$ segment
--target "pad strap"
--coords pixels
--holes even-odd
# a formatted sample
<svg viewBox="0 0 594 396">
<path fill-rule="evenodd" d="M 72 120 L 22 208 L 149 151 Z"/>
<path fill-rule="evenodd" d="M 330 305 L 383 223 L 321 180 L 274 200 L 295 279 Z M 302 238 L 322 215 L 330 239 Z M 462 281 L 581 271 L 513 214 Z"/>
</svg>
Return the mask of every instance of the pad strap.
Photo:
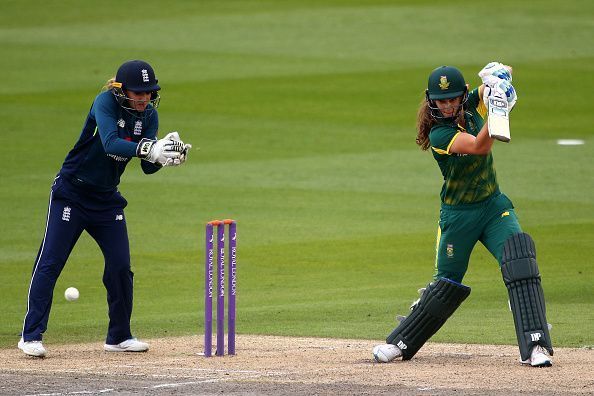
<svg viewBox="0 0 594 396">
<path fill-rule="evenodd" d="M 507 239 L 504 246 L 501 269 L 504 282 L 508 290 L 510 305 L 513 315 L 518 343 L 522 360 L 529 360 L 532 349 L 537 345 L 541 345 L 553 356 L 553 350 L 547 324 L 545 303 L 538 266 L 536 260 L 535 244 L 530 235 L 523 233 L 518 233 Z"/>
<path fill-rule="evenodd" d="M 421 296 L 417 304 L 413 305 L 411 314 L 402 320 L 400 324 L 392 332 L 387 338 L 386 342 L 395 345 L 400 348 L 402 352 L 403 360 L 408 360 L 412 358 L 430 337 L 436 333 L 443 325 L 446 321 L 468 296 L 471 290 L 469 287 L 445 278 L 441 278 L 436 281 L 429 284 Z"/>
</svg>

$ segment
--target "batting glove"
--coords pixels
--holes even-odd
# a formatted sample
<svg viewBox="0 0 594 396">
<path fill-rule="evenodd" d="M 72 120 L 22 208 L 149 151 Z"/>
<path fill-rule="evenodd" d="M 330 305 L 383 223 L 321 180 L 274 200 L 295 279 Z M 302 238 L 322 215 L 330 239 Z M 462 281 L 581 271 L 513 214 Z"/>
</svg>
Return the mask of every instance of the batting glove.
<svg viewBox="0 0 594 396">
<path fill-rule="evenodd" d="M 488 98 L 492 96 L 497 97 L 501 99 L 505 99 L 508 103 L 510 111 L 515 105 L 517 101 L 517 94 L 515 89 L 511 83 L 507 80 L 502 79 L 498 79 L 491 84 L 485 84 L 483 94 L 483 100 L 486 106 L 488 106 Z"/>
<path fill-rule="evenodd" d="M 512 81 L 512 76 L 510 70 L 511 68 L 508 67 L 499 62 L 490 62 L 480 71 L 479 71 L 478 75 L 482 80 L 485 85 L 493 85 L 499 80 L 505 80 L 511 83 Z"/>
</svg>

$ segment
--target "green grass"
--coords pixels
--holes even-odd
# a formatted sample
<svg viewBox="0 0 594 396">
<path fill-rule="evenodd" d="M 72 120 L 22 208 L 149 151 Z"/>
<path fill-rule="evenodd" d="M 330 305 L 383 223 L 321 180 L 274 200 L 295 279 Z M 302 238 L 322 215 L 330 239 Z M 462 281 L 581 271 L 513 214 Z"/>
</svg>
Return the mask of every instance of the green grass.
<svg viewBox="0 0 594 396">
<path fill-rule="evenodd" d="M 239 220 L 238 331 L 242 333 L 383 339 L 432 274 L 441 177 L 433 159 L 414 145 L 416 110 L 429 72 L 441 63 L 460 66 L 471 86 L 479 83 L 476 73 L 485 63 L 497 59 L 513 65 L 519 100 L 512 117 L 512 144 L 495 144 L 494 153 L 501 188 L 512 198 L 524 229 L 535 237 L 554 344 L 575 347 L 594 344 L 593 286 L 594 224 L 594 146 L 589 95 L 594 67 L 592 2 L 583 1 L 502 2 L 500 18 L 490 7 L 467 1 L 445 8 L 430 1 L 253 1 L 171 2 L 143 1 L 141 7 L 106 1 L 99 6 L 77 2 L 52 3 L 5 1 L 0 16 L 0 68 L 0 114 L 4 143 L 0 190 L 0 265 L 2 269 L 0 347 L 14 346 L 21 328 L 32 264 L 42 237 L 49 185 L 77 136 L 93 98 L 123 60 L 145 58 L 155 67 L 162 88 L 161 131 L 176 130 L 195 147 L 186 166 L 146 177 L 134 162 L 122 178 L 121 190 L 130 203 L 126 210 L 135 276 L 134 333 L 142 338 L 202 333 L 204 221 L 229 216 Z M 46 340 L 57 343 L 103 339 L 107 327 L 106 298 L 101 279 L 103 260 L 96 244 L 85 233 L 77 245 L 58 282 Z M 433 339 L 447 342 L 516 343 L 505 289 L 496 263 L 481 245 L 475 249 L 465 282 L 474 288 L 470 298 Z M 80 288 L 81 300 L 69 304 L 61 296 L 68 285 Z M 587 144 L 577 147 L 556 146 L 557 138 L 582 138 Z"/>
</svg>

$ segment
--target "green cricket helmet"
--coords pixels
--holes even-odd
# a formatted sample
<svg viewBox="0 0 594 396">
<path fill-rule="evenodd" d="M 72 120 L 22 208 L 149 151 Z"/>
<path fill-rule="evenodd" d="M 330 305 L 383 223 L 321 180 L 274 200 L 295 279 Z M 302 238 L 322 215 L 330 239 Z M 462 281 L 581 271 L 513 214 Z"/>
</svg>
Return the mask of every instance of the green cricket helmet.
<svg viewBox="0 0 594 396">
<path fill-rule="evenodd" d="M 467 88 L 463 75 L 457 68 L 450 66 L 441 66 L 432 71 L 429 77 L 427 92 L 429 99 L 433 100 L 438 99 L 447 99 L 461 96 L 466 92 Z"/>
<path fill-rule="evenodd" d="M 468 89 L 462 73 L 457 68 L 450 66 L 441 66 L 432 71 L 429 77 L 426 92 L 426 99 L 429 105 L 431 115 L 436 119 L 442 121 L 450 121 L 456 118 L 460 111 L 464 109 L 468 98 Z M 443 100 L 457 97 L 462 97 L 460 105 L 453 117 L 444 117 L 435 103 L 435 100 Z"/>
</svg>

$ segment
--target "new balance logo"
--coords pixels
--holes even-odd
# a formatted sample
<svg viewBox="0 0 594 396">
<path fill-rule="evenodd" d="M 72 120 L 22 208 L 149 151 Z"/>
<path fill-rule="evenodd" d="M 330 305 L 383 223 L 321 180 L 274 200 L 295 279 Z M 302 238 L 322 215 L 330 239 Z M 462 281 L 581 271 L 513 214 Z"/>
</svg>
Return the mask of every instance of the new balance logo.
<svg viewBox="0 0 594 396">
<path fill-rule="evenodd" d="M 540 340 L 541 336 L 541 334 L 539 333 L 532 333 L 531 335 L 530 333 L 531 339 L 531 341 L 534 342 L 538 342 Z"/>
<path fill-rule="evenodd" d="M 124 217 L 123 218 L 123 214 L 117 214 L 115 218 L 116 221 L 123 221 Z"/>
<path fill-rule="evenodd" d="M 402 341 L 398 341 L 397 346 L 399 349 L 403 350 L 407 349 L 407 345 Z"/>
<path fill-rule="evenodd" d="M 124 128 L 125 126 L 125 121 L 121 118 L 117 121 L 117 125 L 121 128 Z"/>
<path fill-rule="evenodd" d="M 70 218 L 71 208 L 67 206 L 63 208 L 62 219 L 64 221 L 68 221 L 69 223 Z"/>
</svg>

